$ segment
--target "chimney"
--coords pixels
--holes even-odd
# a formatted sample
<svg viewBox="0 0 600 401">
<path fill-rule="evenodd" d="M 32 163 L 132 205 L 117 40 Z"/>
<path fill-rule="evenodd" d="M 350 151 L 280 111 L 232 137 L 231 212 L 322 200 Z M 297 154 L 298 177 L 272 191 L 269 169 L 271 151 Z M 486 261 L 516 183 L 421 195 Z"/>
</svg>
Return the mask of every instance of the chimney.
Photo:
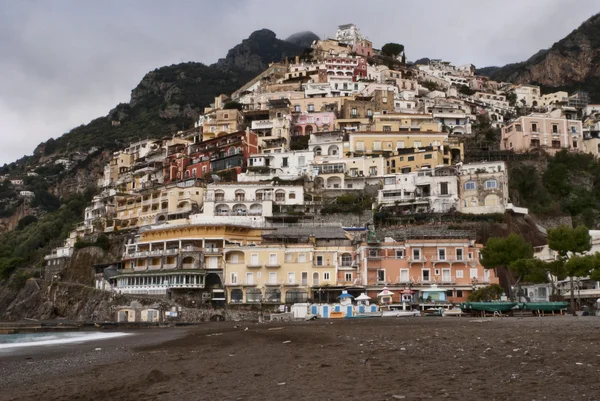
<svg viewBox="0 0 600 401">
<path fill-rule="evenodd" d="M 299 64 L 299 57 L 297 54 L 295 57 L 295 64 Z"/>
</svg>

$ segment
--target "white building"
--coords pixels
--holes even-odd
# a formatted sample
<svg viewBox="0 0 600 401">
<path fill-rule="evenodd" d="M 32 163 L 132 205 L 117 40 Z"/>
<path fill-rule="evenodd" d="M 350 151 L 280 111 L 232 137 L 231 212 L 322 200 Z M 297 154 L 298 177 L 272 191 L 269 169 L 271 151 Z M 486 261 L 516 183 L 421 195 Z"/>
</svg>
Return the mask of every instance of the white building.
<svg viewBox="0 0 600 401">
<path fill-rule="evenodd" d="M 251 155 L 248 160 L 248 166 L 245 173 L 238 174 L 237 178 L 238 182 L 247 182 L 269 180 L 277 177 L 283 180 L 294 180 L 309 174 L 310 170 L 310 165 L 314 158 L 314 153 L 307 150 L 305 151 L 295 151 L 255 155 Z"/>
<path fill-rule="evenodd" d="M 519 85 L 511 90 L 516 94 L 517 100 L 517 106 L 522 104 L 528 107 L 536 107 L 540 105 L 540 98 L 541 92 L 539 86 L 527 85 Z"/>
<path fill-rule="evenodd" d="M 221 183 L 209 184 L 206 189 L 202 213 L 190 216 L 191 224 L 220 223 L 226 224 L 237 221 L 252 225 L 263 225 L 266 219 L 273 216 L 274 206 L 302 206 L 304 202 L 304 185 L 276 185 L 272 183 L 249 183 L 237 182 L 235 183 Z"/>
<path fill-rule="evenodd" d="M 341 43 L 350 45 L 352 47 L 359 42 L 365 39 L 363 35 L 360 32 L 358 28 L 355 24 L 345 24 L 343 25 L 339 25 L 337 30 L 335 39 Z"/>
<path fill-rule="evenodd" d="M 19 194 L 20 197 L 25 198 L 33 198 L 35 196 L 34 192 L 30 191 L 20 191 Z"/>
<path fill-rule="evenodd" d="M 378 204 L 384 207 L 394 207 L 405 213 L 440 213 L 447 212 L 456 207 L 459 201 L 458 180 L 456 169 L 452 167 L 440 167 L 433 169 L 423 169 L 419 171 L 405 174 L 384 175 L 383 187 L 378 193 Z"/>
<path fill-rule="evenodd" d="M 339 131 L 335 132 L 317 133 L 312 133 L 308 145 L 308 150 L 314 153 L 315 160 L 322 156 L 334 156 L 343 155 L 347 150 L 349 145 L 347 141 L 344 141 L 344 134 Z"/>
<path fill-rule="evenodd" d="M 312 175 L 316 189 L 327 189 L 331 190 L 348 189 L 364 189 L 365 185 L 369 184 L 373 185 L 379 183 L 386 170 L 386 159 L 383 157 L 370 157 L 364 156 L 345 158 L 339 156 L 324 156 L 316 158 L 312 164 Z"/>
<path fill-rule="evenodd" d="M 469 115 L 462 110 L 458 105 L 450 103 L 437 103 L 432 109 L 433 118 L 440 122 L 448 131 L 454 134 L 471 134 L 472 128 Z"/>
</svg>

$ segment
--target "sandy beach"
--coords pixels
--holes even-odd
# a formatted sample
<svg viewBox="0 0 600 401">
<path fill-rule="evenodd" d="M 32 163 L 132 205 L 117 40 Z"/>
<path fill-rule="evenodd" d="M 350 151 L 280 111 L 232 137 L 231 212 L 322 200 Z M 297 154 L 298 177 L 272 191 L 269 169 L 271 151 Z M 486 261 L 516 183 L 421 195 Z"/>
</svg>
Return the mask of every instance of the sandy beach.
<svg viewBox="0 0 600 401">
<path fill-rule="evenodd" d="M 185 328 L 139 330 L 127 337 L 67 346 L 27 348 L 10 354 L 0 354 L 0 400 L 306 400 L 515 400 L 598 400 L 600 365 L 600 318 L 549 317 L 517 319 L 423 318 L 391 318 L 319 321 L 287 324 L 212 323 Z"/>
</svg>

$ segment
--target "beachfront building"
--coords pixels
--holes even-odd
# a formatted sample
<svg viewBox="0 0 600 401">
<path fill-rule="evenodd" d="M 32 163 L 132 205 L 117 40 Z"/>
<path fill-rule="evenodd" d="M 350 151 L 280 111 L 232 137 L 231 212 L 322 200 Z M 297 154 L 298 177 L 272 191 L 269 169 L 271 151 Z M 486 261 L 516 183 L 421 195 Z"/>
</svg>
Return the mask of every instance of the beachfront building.
<svg viewBox="0 0 600 401">
<path fill-rule="evenodd" d="M 261 244 L 230 245 L 225 248 L 225 283 L 228 303 L 239 304 L 254 304 L 258 303 L 275 304 L 303 303 L 309 300 L 325 302 L 336 299 L 344 289 L 354 286 L 360 279 L 358 265 L 355 261 L 355 251 L 348 236 L 341 227 L 313 227 L 292 226 L 263 231 Z"/>
<path fill-rule="evenodd" d="M 261 229 L 232 224 L 196 224 L 183 226 L 165 227 L 141 232 L 132 243 L 127 244 L 119 268 L 110 279 L 112 292 L 128 294 L 143 294 L 166 295 L 173 291 L 190 291 L 194 294 L 209 294 L 200 297 L 204 300 L 212 299 L 214 293 L 223 294 L 224 249 L 229 243 L 245 245 L 260 242 Z"/>
<path fill-rule="evenodd" d="M 408 289 L 414 293 L 413 302 L 430 303 L 435 301 L 450 302 L 464 302 L 470 293 L 476 289 L 499 282 L 493 270 L 485 269 L 479 261 L 482 244 L 477 244 L 466 235 L 452 233 L 445 238 L 441 235 L 437 238 L 408 238 L 402 241 L 397 241 L 387 238 L 382 242 L 370 241 L 361 245 L 360 252 L 364 281 L 368 295 L 375 299 L 384 286 L 394 293 L 392 301 L 396 303 L 401 302 L 401 290 Z M 431 291 L 432 287 L 444 292 Z M 429 293 L 439 295 L 423 295 Z M 438 299 L 428 299 L 430 296 Z"/>
<path fill-rule="evenodd" d="M 584 152 L 582 122 L 579 120 L 571 120 L 562 117 L 560 109 L 550 113 L 533 113 L 527 116 L 520 117 L 507 126 L 502 131 L 502 137 L 500 146 L 502 150 L 512 150 L 518 153 L 541 149 L 551 153 L 555 153 L 563 149 L 571 151 Z"/>
</svg>

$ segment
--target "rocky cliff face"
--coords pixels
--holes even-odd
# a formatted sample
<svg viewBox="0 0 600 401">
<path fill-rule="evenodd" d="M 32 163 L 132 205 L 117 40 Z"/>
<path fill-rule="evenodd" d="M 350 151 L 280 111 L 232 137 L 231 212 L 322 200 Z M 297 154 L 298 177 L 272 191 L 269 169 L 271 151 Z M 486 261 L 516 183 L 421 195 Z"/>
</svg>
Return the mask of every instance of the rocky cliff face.
<svg viewBox="0 0 600 401">
<path fill-rule="evenodd" d="M 23 203 L 18 206 L 16 210 L 11 216 L 4 218 L 0 218 L 0 234 L 12 230 L 17 227 L 19 220 L 28 215 L 34 214 L 29 208 L 27 204 Z"/>
<path fill-rule="evenodd" d="M 280 61 L 287 57 L 291 58 L 303 52 L 305 48 L 301 45 L 291 42 L 284 41 L 276 38 L 276 34 L 268 29 L 263 29 L 258 31 L 253 32 L 248 39 L 243 40 L 242 43 L 234 47 L 228 52 L 226 57 L 220 60 L 212 66 L 220 69 L 234 72 L 239 75 L 241 80 L 245 82 L 253 77 L 267 68 L 269 63 Z"/>
<path fill-rule="evenodd" d="M 561 40 L 553 45 L 550 49 L 541 51 L 525 62 L 512 64 L 499 68 L 481 68 L 480 73 L 487 75 L 496 80 L 520 83 L 533 83 L 548 87 L 567 88 L 585 88 L 600 78 L 600 14 L 597 14 L 586 21 L 577 29 Z M 596 85 L 592 85 L 592 91 L 596 91 Z"/>
</svg>

